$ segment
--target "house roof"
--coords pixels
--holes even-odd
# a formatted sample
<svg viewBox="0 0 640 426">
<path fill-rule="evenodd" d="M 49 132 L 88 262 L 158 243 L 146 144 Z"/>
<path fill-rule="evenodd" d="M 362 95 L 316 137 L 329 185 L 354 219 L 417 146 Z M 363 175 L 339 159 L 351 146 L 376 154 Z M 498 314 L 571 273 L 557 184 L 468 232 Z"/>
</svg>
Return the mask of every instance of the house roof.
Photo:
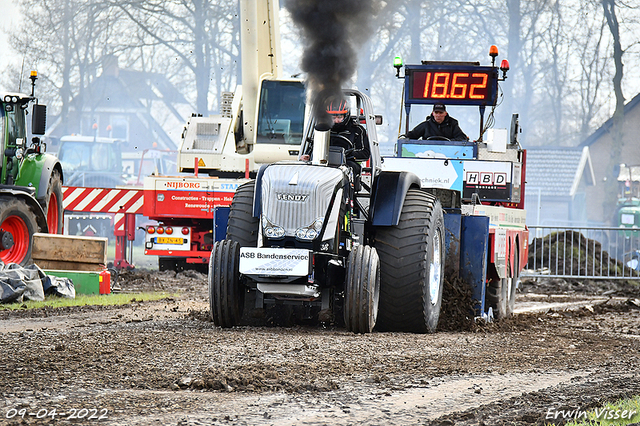
<svg viewBox="0 0 640 426">
<path fill-rule="evenodd" d="M 582 147 L 591 145 L 600 139 L 601 137 L 610 132 L 611 128 L 613 125 L 613 117 L 611 117 L 599 128 L 579 145 Z M 624 106 L 623 111 L 625 115 L 633 109 L 640 104 L 640 93 L 633 98 Z"/>
<path fill-rule="evenodd" d="M 540 190 L 541 196 L 558 196 L 573 197 L 577 190 L 582 179 L 586 179 L 586 184 L 595 185 L 595 178 L 588 147 L 581 148 L 527 148 L 527 155 L 526 174 L 527 190 L 532 191 Z"/>
</svg>

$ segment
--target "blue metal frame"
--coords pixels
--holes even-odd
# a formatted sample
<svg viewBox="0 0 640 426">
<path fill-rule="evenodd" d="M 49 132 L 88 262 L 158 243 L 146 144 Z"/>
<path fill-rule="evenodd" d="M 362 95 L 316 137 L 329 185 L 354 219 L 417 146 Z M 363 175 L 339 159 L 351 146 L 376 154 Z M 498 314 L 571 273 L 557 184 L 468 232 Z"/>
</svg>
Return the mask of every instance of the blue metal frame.
<svg viewBox="0 0 640 426">
<path fill-rule="evenodd" d="M 228 219 L 230 211 L 230 207 L 214 207 L 213 212 L 213 238 L 214 242 L 224 240 L 226 237 L 226 232 Z"/>
<path fill-rule="evenodd" d="M 445 238 L 445 277 L 458 277 L 460 274 L 461 231 L 462 217 L 460 213 L 455 213 L 445 212 L 444 216 Z"/>
<path fill-rule="evenodd" d="M 485 312 L 486 308 L 485 299 L 488 243 L 489 245 L 489 217 L 483 216 L 462 216 L 460 239 L 460 278 L 471 285 L 472 291 L 472 296 L 475 301 L 475 312 L 478 316 Z"/>
</svg>

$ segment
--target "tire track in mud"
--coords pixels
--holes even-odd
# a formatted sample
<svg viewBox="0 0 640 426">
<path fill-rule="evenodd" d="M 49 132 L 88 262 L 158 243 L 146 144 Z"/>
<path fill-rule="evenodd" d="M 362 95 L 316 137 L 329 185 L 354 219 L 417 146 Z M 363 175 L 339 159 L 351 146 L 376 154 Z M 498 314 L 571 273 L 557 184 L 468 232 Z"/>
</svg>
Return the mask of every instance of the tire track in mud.
<svg viewBox="0 0 640 426">
<path fill-rule="evenodd" d="M 573 311 L 542 312 L 524 315 L 496 323 L 476 325 L 465 331 L 444 331 L 433 334 L 376 333 L 359 336 L 338 328 L 308 327 L 241 327 L 223 330 L 208 321 L 207 304 L 199 291 L 182 298 L 120 307 L 0 312 L 0 327 L 15 322 L 24 328 L 14 332 L 0 332 L 0 417 L 0 424 L 19 424 L 4 418 L 9 408 L 58 408 L 108 408 L 110 417 L 100 425 L 174 425 L 335 424 L 524 425 L 542 424 L 548 407 L 588 408 L 625 395 L 640 394 L 640 309 L 632 303 L 589 305 Z M 203 291 L 205 284 L 195 280 L 187 285 Z M 168 288 L 172 285 L 164 281 L 153 284 Z M 25 419 L 25 424 L 43 424 L 32 419 Z M 207 386 L 219 382 L 224 386 Z"/>
</svg>

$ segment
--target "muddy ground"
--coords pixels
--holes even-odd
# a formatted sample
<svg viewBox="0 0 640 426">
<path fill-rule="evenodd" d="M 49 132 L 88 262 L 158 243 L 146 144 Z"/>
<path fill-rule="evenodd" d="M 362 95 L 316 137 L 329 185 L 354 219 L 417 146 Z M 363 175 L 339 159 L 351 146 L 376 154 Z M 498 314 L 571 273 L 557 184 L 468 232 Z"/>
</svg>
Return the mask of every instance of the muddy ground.
<svg viewBox="0 0 640 426">
<path fill-rule="evenodd" d="M 178 274 L 140 271 L 123 273 L 116 284 L 120 291 L 152 290 L 178 293 L 161 301 L 140 303 L 133 298 L 128 305 L 117 307 L 84 307 L 7 312 L 0 309 L 0 424 L 210 425 L 349 425 L 534 425 L 563 422 L 560 410 L 585 410 L 622 397 L 640 394 L 640 289 L 628 283 L 569 283 L 564 281 L 524 282 L 516 306 L 553 300 L 580 301 L 574 311 L 559 310 L 522 314 L 501 323 L 479 324 L 457 317 L 451 308 L 440 332 L 428 335 L 375 332 L 369 335 L 355 335 L 330 324 L 222 329 L 209 322 L 205 276 L 194 272 Z"/>
</svg>

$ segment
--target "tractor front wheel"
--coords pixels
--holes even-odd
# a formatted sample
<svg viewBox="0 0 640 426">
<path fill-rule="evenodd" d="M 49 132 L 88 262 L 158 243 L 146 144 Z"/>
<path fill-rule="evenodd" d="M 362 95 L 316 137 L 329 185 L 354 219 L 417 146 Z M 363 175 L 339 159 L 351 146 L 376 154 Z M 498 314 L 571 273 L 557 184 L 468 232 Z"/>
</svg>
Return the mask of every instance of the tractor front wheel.
<svg viewBox="0 0 640 426">
<path fill-rule="evenodd" d="M 31 260 L 33 234 L 39 230 L 35 215 L 27 203 L 18 198 L 6 196 L 0 196 L 0 258 L 5 264 L 10 263 L 15 263 L 25 267 Z"/>
<path fill-rule="evenodd" d="M 211 316 L 215 324 L 224 328 L 233 327 L 239 323 L 243 312 L 245 291 L 242 284 L 239 280 L 239 270 L 240 246 L 236 241 L 226 240 L 215 242 L 210 258 L 208 278 Z"/>
<path fill-rule="evenodd" d="M 376 325 L 380 293 L 380 261 L 375 248 L 359 245 L 349 255 L 346 279 L 344 309 L 344 318 L 347 329 L 356 333 L 370 333 Z"/>
</svg>

